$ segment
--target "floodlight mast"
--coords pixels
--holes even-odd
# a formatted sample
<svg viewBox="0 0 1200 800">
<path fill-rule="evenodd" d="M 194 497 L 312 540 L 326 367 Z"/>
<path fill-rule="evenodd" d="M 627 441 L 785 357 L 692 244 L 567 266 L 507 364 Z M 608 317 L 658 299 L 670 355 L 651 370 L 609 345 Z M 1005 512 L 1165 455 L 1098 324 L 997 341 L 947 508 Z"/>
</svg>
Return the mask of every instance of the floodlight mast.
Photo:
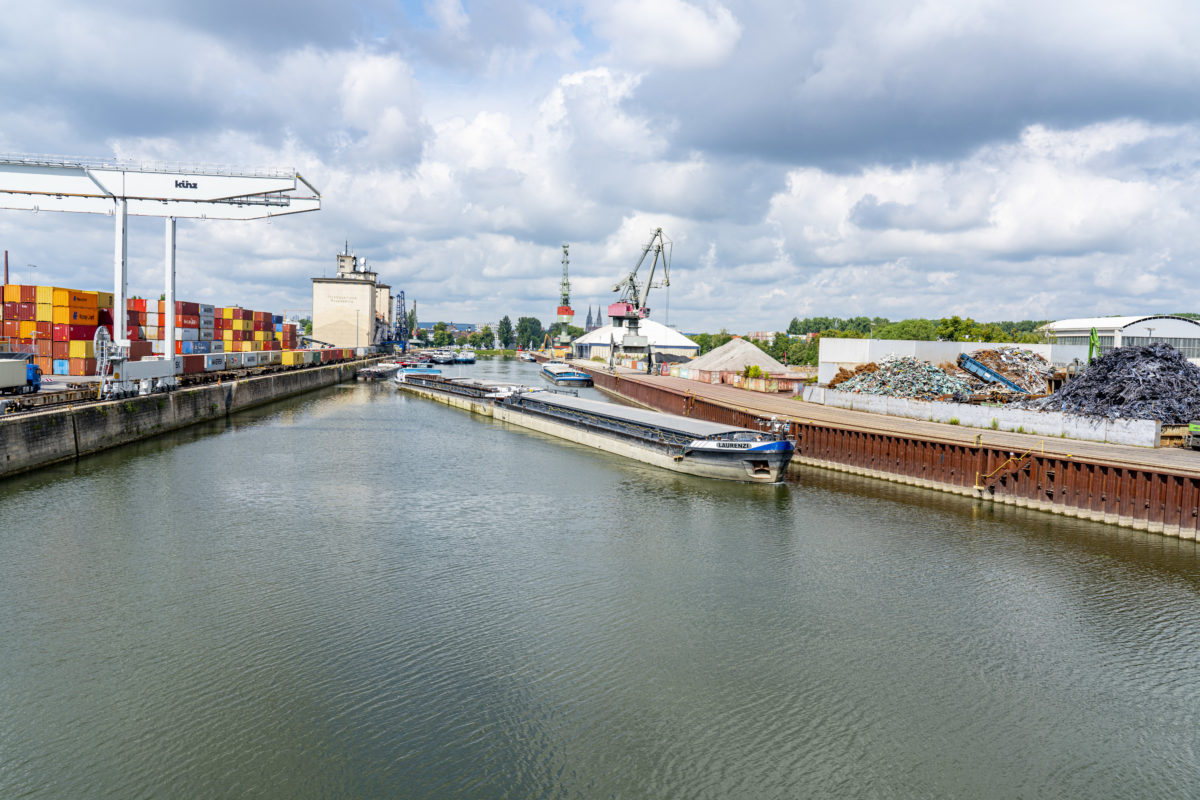
<svg viewBox="0 0 1200 800">
<path fill-rule="evenodd" d="M 320 193 L 294 170 L 249 170 L 210 166 L 190 166 L 63 158 L 48 156 L 17 155 L 0 157 L 0 208 L 106 214 L 114 215 L 114 353 L 112 381 L 102 375 L 107 392 L 121 394 L 130 391 L 133 379 L 158 380 L 157 388 L 170 388 L 178 371 L 175 361 L 175 316 L 176 218 L 246 220 L 320 210 Z M 165 217 L 164 280 L 165 309 L 168 318 L 163 363 L 159 369 L 148 364 L 122 372 L 129 345 L 126 322 L 127 270 L 127 216 L 132 215 Z"/>
</svg>

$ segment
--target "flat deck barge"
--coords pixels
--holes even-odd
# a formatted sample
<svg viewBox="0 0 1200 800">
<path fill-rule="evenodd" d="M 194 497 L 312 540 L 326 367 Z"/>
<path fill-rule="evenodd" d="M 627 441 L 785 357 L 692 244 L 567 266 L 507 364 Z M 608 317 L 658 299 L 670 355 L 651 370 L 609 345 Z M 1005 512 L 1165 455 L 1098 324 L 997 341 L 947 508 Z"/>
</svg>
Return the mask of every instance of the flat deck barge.
<svg viewBox="0 0 1200 800">
<path fill-rule="evenodd" d="M 497 419 L 682 473 L 727 480 L 774 483 L 783 479 L 794 451 L 792 443 L 780 434 L 558 394 L 537 391 L 513 393 L 495 400 L 493 416 Z"/>
</svg>

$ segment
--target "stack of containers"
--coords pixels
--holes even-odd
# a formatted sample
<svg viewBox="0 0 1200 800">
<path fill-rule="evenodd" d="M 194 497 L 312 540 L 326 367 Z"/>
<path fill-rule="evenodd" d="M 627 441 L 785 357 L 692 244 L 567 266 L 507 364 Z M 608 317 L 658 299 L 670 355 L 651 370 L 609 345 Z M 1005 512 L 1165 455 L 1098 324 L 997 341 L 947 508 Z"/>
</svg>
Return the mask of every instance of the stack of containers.
<svg viewBox="0 0 1200 800">
<path fill-rule="evenodd" d="M 6 346 L 31 352 L 45 373 L 88 376 L 95 373 L 94 335 L 98 326 L 106 326 L 115 337 L 112 293 L 10 284 L 0 294 L 0 339 L 8 340 Z M 353 351 L 340 349 L 300 351 L 297 325 L 283 322 L 282 316 L 236 307 L 217 308 L 204 304 L 177 301 L 174 309 L 177 353 L 185 356 L 185 373 L 203 371 L 211 354 L 227 354 L 229 367 L 281 363 L 292 366 L 351 358 Z M 167 311 L 163 300 L 155 304 L 138 297 L 127 299 L 124 333 L 130 342 L 130 358 L 135 360 L 163 353 Z"/>
</svg>

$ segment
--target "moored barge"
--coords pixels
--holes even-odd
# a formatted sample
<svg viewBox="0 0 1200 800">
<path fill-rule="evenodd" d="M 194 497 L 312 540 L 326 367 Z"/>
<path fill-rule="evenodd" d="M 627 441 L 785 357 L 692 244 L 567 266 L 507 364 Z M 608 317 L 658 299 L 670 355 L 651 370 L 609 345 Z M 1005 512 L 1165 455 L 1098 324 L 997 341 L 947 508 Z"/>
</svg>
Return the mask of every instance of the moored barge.
<svg viewBox="0 0 1200 800">
<path fill-rule="evenodd" d="M 542 376 L 558 386 L 589 387 L 593 385 L 592 377 L 587 373 L 577 369 L 562 361 L 555 360 L 544 363 L 541 370 Z"/>
<path fill-rule="evenodd" d="M 782 480 L 794 452 L 793 443 L 782 435 L 553 393 L 536 391 L 511 393 L 494 399 L 494 418 L 678 472 L 726 480 L 772 483 Z"/>
</svg>

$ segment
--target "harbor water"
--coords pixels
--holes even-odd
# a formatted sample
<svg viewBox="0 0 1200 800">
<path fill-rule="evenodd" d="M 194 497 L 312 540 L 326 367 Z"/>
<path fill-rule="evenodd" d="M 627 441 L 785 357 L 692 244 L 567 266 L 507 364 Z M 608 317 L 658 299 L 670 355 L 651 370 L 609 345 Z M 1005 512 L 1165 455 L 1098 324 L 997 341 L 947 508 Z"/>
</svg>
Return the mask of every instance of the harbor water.
<svg viewBox="0 0 1200 800">
<path fill-rule="evenodd" d="M 817 470 L 801 470 L 779 486 L 728 483 L 670 473 L 400 393 L 390 384 L 343 385 L 0 483 L 0 798 L 313 797 L 498 798 L 1067 798 L 1196 797 L 1200 788 L 1200 552 L 1195 543 Z M 533 363 L 483 361 L 445 372 L 541 382 Z"/>
</svg>

